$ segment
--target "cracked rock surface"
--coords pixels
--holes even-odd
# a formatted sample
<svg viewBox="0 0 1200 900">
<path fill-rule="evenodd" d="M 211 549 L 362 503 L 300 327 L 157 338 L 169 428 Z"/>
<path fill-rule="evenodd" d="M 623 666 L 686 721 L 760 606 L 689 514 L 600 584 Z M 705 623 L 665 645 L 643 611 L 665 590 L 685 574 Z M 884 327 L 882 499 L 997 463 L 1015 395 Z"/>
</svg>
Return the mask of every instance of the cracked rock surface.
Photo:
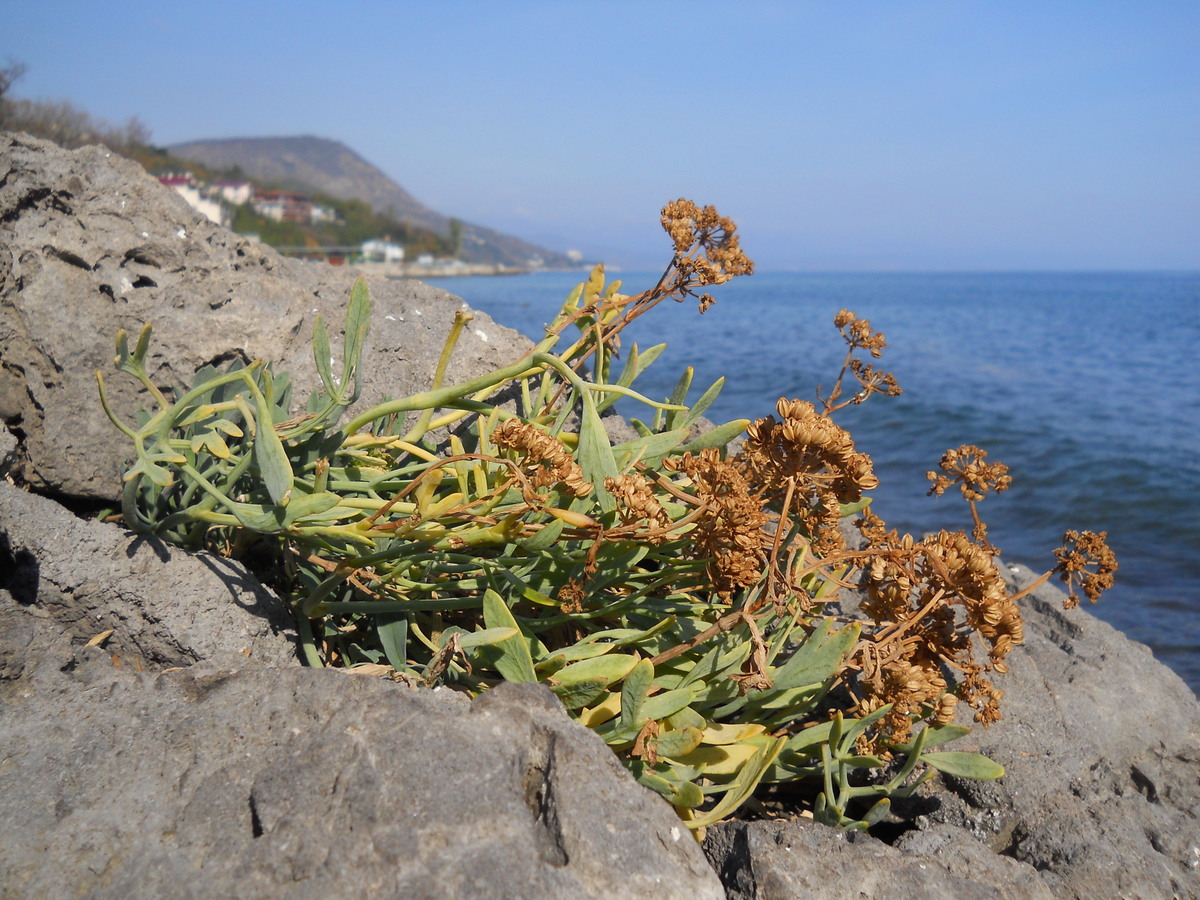
<svg viewBox="0 0 1200 900">
<path fill-rule="evenodd" d="M 266 668 L 234 656 L 152 675 L 115 669 L 104 651 L 61 644 L 42 661 L 51 670 L 3 692 L 0 710 L 0 817 L 8 824 L 0 861 L 0 897 L 190 898 L 195 897 L 603 897 L 722 898 L 725 893 L 698 846 L 667 806 L 631 780 L 599 738 L 569 720 L 553 695 L 541 685 L 503 685 L 473 702 L 448 690 L 422 690 L 329 670 Z"/>
</svg>

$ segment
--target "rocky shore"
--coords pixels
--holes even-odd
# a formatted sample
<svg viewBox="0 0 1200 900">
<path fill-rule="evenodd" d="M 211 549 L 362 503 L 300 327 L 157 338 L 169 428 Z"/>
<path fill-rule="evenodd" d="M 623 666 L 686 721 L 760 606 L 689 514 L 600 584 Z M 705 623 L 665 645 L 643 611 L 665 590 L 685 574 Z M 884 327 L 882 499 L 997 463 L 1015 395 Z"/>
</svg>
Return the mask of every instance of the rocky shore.
<svg viewBox="0 0 1200 900">
<path fill-rule="evenodd" d="M 1200 897 L 1200 703 L 1181 680 L 1138 645 L 1083 611 L 1062 611 L 1062 593 L 1047 585 L 1022 600 L 1026 642 L 1011 655 L 1002 722 L 959 743 L 989 754 L 1008 770 L 997 783 L 944 778 L 904 806 L 879 834 L 853 837 L 793 817 L 722 823 L 698 846 L 667 805 L 631 779 L 598 737 L 569 720 L 551 693 L 537 686 L 505 685 L 477 699 L 298 665 L 288 610 L 239 563 L 175 549 L 96 520 L 93 512 L 115 501 L 127 449 L 99 407 L 93 371 L 111 371 L 114 332 L 154 322 L 153 373 L 163 386 L 182 387 L 205 364 L 241 357 L 277 359 L 304 395 L 316 381 L 309 342 L 314 314 L 339 323 L 355 272 L 289 260 L 209 223 L 135 165 L 96 147 L 71 152 L 23 135 L 1 134 L 0 144 L 0 438 L 0 822 L 0 897 L 448 897 L 865 898 Z M 376 309 L 367 343 L 364 403 L 426 388 L 460 299 L 428 285 L 379 277 L 369 282 Z M 529 343 L 478 311 L 452 361 L 453 378 L 468 377 L 510 361 Z M 126 382 L 110 378 L 113 404 L 128 413 L 140 404 Z M 1033 573 L 1012 567 L 1013 585 L 1027 585 Z"/>
</svg>

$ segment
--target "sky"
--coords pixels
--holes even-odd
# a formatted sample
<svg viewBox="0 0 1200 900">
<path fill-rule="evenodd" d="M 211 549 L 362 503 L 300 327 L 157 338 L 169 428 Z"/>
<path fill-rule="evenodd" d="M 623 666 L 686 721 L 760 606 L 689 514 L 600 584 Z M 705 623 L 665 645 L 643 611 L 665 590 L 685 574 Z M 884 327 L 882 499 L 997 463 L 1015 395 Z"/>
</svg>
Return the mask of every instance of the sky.
<svg viewBox="0 0 1200 900">
<path fill-rule="evenodd" d="M 662 204 L 683 195 L 736 220 L 744 248 L 762 270 L 866 271 L 1200 269 L 1200 4 L 1193 0 L 990 0 L 823 0 L 816 2 L 441 0 L 309 2 L 0 0 L 0 64 L 26 64 L 12 96 L 69 102 L 114 123 L 136 116 L 150 128 L 156 145 L 228 137 L 314 135 L 341 140 L 432 209 L 550 247 L 629 268 L 659 267 L 670 253 L 657 219 Z"/>
</svg>

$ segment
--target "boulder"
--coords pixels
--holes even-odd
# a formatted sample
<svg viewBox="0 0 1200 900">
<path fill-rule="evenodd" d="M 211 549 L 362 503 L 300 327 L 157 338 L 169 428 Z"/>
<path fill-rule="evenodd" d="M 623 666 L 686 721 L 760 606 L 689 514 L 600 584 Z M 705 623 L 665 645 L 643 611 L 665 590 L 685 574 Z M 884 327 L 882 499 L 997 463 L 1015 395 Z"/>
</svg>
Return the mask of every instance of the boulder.
<svg viewBox="0 0 1200 900">
<path fill-rule="evenodd" d="M 925 835 L 942 838 L 940 846 L 930 842 L 923 851 L 897 849 L 867 835 L 846 833 L 801 818 L 788 821 L 730 822 L 716 828 L 706 841 L 705 850 L 722 876 L 729 900 L 840 900 L 851 897 L 861 900 L 894 900 L 905 896 L 925 900 L 1049 900 L 1054 896 L 1033 867 L 995 853 L 949 826 L 938 826 Z"/>
<path fill-rule="evenodd" d="M 292 616 L 278 596 L 263 586 L 238 563 L 206 553 L 189 553 L 150 537 L 132 535 L 115 525 L 81 519 L 51 500 L 22 490 L 0 480 L 0 588 L 6 589 L 17 610 L 48 619 L 70 640 L 80 645 L 108 631 L 112 634 L 102 642 L 106 651 L 129 668 L 152 669 L 188 665 L 227 652 L 237 652 L 274 666 L 298 665 Z M 30 644 L 22 637 L 25 629 L 0 629 L 3 668 L 19 675 Z"/>
<path fill-rule="evenodd" d="M 109 422 L 98 401 L 94 372 L 103 372 L 116 409 L 128 418 L 149 403 L 133 381 L 113 369 L 115 335 L 121 327 L 135 338 L 146 321 L 154 326 L 149 368 L 157 385 L 168 391 L 191 386 L 195 372 L 204 365 L 262 358 L 291 373 L 300 403 L 318 383 L 310 341 L 316 315 L 323 315 L 336 342 L 355 275 L 351 268 L 283 258 L 271 248 L 212 224 L 136 164 L 95 146 L 69 151 L 25 134 L 0 134 L 0 415 L 19 436 L 23 458 L 20 477 L 39 490 L 83 498 L 114 501 L 131 448 Z M 364 350 L 364 390 L 359 406 L 428 389 L 455 312 L 465 307 L 460 298 L 420 282 L 368 278 L 375 309 Z M 476 312 L 450 363 L 451 380 L 464 380 L 514 361 L 530 346 L 529 340 Z"/>
<path fill-rule="evenodd" d="M 59 643 L 40 662 L 49 671 L 25 681 L 24 690 L 0 692 L 0 816 L 6 824 L 0 859 L 4 897 L 184 898 L 449 897 L 525 898 L 643 896 L 697 900 L 725 895 L 696 842 L 665 803 L 632 781 L 600 738 L 569 720 L 556 698 L 541 685 L 503 685 L 472 702 L 448 690 L 417 689 L 331 670 L 269 668 L 235 654 L 156 675 L 112 667 L 107 652 Z"/>
</svg>

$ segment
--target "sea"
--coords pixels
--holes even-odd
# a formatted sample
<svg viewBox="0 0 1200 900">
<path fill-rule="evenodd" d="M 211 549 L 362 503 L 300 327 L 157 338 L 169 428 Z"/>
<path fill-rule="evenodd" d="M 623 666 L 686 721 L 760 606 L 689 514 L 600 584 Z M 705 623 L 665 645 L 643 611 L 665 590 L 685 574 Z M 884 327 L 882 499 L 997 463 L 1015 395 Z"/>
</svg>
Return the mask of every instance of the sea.
<svg viewBox="0 0 1200 900">
<path fill-rule="evenodd" d="M 1006 493 L 988 496 L 979 508 L 1004 559 L 1046 571 L 1066 529 L 1106 530 L 1119 562 L 1115 586 L 1090 611 L 1149 647 L 1200 695 L 1200 305 L 1200 273 L 907 273 L 833 274 L 761 272 L 713 289 L 717 304 L 701 316 L 694 301 L 662 304 L 623 333 L 624 346 L 666 343 L 669 347 L 636 386 L 655 399 L 665 398 L 686 366 L 695 367 L 692 399 L 721 376 L 726 384 L 707 415 L 717 422 L 768 415 L 779 397 L 809 399 L 833 385 L 846 349 L 832 319 L 844 307 L 865 318 L 888 339 L 878 366 L 894 374 L 904 393 L 894 398 L 877 396 L 834 417 L 874 459 L 880 484 L 872 507 L 890 526 L 918 535 L 943 528 L 970 528 L 969 509 L 956 491 L 930 498 L 926 474 L 948 448 L 974 443 L 1008 466 L 1014 483 Z M 584 272 L 545 272 L 519 276 L 440 279 L 435 282 L 504 324 L 537 339 Z M 627 294 L 653 286 L 657 272 L 609 272 Z"/>
</svg>

